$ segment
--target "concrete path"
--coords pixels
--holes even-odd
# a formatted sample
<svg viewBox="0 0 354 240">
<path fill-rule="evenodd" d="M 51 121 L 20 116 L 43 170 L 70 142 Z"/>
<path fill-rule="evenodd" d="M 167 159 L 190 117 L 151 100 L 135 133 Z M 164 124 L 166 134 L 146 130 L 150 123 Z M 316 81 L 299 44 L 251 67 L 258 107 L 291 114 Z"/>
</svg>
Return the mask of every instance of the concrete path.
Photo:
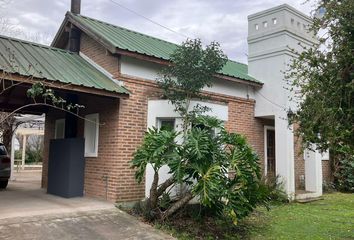
<svg viewBox="0 0 354 240">
<path fill-rule="evenodd" d="M 5 220 L 0 220 L 0 239 L 5 240 L 82 240 L 122 240 L 120 239 L 154 240 L 175 239 L 163 233 L 162 233 L 150 226 L 139 221 L 133 217 L 117 209 L 118 210 L 109 210 L 89 211 L 72 214 L 42 215 L 38 217 L 17 218 L 13 218 Z"/>
<path fill-rule="evenodd" d="M 46 194 L 45 190 L 40 188 L 41 172 L 29 171 L 23 171 L 25 172 L 15 173 L 15 180 L 10 182 L 8 188 L 5 190 L 0 190 L 0 220 L 3 219 L 17 217 L 22 217 L 47 214 L 70 213 L 91 210 L 95 210 L 114 209 L 114 204 L 90 198 L 74 198 L 68 199 Z"/>
<path fill-rule="evenodd" d="M 175 239 L 168 235 L 164 234 L 150 226 L 141 222 L 135 218 L 115 208 L 113 204 L 89 198 L 82 198 L 66 199 L 46 194 L 44 190 L 39 189 L 40 174 L 36 173 L 28 173 L 16 175 L 16 181 L 10 183 L 8 189 L 4 191 L 0 191 L 0 240 L 66 240 L 99 240 L 142 239 L 150 240 Z"/>
</svg>

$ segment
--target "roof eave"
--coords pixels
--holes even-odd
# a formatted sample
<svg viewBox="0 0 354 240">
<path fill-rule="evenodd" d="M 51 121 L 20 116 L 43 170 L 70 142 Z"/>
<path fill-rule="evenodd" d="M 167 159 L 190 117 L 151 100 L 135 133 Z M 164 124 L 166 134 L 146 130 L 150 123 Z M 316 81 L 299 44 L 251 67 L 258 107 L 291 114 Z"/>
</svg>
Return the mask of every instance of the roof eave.
<svg viewBox="0 0 354 240">
<path fill-rule="evenodd" d="M 93 39 L 103 45 L 106 49 L 112 53 L 114 53 L 116 52 L 116 48 L 113 44 L 98 36 L 90 27 L 86 26 L 75 19 L 72 13 L 71 12 L 67 12 L 66 17 L 68 18 L 68 22 L 69 21 L 86 34 Z"/>
<path fill-rule="evenodd" d="M 66 83 L 63 83 L 59 81 L 55 81 L 46 79 L 30 77 L 18 74 L 19 73 L 9 73 L 7 74 L 6 75 L 6 80 L 8 80 L 30 84 L 32 84 L 36 83 L 40 81 L 44 84 L 52 88 L 59 90 L 64 90 L 84 93 L 88 94 L 92 94 L 102 96 L 116 98 L 122 98 L 124 99 L 129 97 L 129 93 L 120 93 L 115 91 L 111 91 L 103 89 L 100 89 L 92 87 L 87 87 L 85 86 Z M 0 72 L 4 72 L 1 69 Z"/>
<path fill-rule="evenodd" d="M 65 26 L 67 25 L 68 21 L 68 19 L 67 14 L 66 14 L 64 19 L 57 32 L 51 44 L 49 45 L 52 47 L 56 47 L 58 45 L 59 41 L 60 38 L 65 31 Z"/>
<path fill-rule="evenodd" d="M 234 77 L 225 75 L 223 74 L 216 74 L 215 76 L 220 79 L 221 79 L 233 82 L 247 85 L 260 88 L 263 86 L 263 83 L 239 78 Z"/>
</svg>

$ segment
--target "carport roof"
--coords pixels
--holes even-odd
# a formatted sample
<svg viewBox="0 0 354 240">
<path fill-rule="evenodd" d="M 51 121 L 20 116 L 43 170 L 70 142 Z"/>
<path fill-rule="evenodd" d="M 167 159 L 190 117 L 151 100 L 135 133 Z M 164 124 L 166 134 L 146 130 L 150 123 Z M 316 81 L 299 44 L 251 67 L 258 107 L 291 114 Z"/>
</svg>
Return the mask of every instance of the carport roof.
<svg viewBox="0 0 354 240">
<path fill-rule="evenodd" d="M 12 38 L 0 35 L 0 70 L 9 73 L 57 82 L 108 91 L 120 94 L 129 94 L 128 90 L 122 86 L 120 86 L 109 77 L 100 71 L 77 54 L 69 51 Z"/>
</svg>

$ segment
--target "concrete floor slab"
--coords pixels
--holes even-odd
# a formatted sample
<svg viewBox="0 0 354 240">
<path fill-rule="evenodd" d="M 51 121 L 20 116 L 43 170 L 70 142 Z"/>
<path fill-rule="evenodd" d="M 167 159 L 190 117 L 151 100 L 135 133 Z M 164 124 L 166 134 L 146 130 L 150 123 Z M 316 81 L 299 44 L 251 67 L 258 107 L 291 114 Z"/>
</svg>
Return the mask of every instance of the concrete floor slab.
<svg viewBox="0 0 354 240">
<path fill-rule="evenodd" d="M 40 188 L 41 172 L 35 171 L 26 171 L 14 174 L 14 180 L 9 182 L 8 189 L 0 191 L 0 219 L 4 219 L 18 217 L 26 217 L 46 214 L 69 213 L 91 210 L 115 209 L 114 204 L 107 202 L 86 197 L 74 198 L 69 199 L 58 197 L 53 195 L 47 194 L 45 190 Z"/>
<path fill-rule="evenodd" d="M 82 198 L 66 199 L 46 194 L 44 190 L 40 188 L 40 173 L 32 172 L 16 174 L 16 180 L 10 183 L 8 189 L 4 191 L 0 191 L 0 240 L 81 240 L 114 240 L 123 239 L 134 240 L 132 239 L 154 240 L 175 239 L 170 236 L 163 233 L 127 214 L 115 208 L 113 204 L 89 198 Z"/>
</svg>

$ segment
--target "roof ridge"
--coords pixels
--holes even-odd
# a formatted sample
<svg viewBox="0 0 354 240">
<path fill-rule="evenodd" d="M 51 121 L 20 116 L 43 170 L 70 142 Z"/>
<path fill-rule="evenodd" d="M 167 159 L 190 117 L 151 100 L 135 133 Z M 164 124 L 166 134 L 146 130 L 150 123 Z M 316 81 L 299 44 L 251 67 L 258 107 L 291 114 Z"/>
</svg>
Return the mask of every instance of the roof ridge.
<svg viewBox="0 0 354 240">
<path fill-rule="evenodd" d="M 117 28 L 131 32 L 136 34 L 150 38 L 163 42 L 174 45 L 178 46 L 180 45 L 172 42 L 171 42 L 155 37 L 154 37 L 150 35 L 139 32 L 123 27 L 110 23 L 100 20 L 94 18 L 79 14 L 75 14 L 71 12 L 67 12 L 70 14 L 74 16 L 80 17 L 88 19 L 104 24 Z"/>
<path fill-rule="evenodd" d="M 150 38 L 163 42 L 177 46 L 180 46 L 180 44 L 173 43 L 159 38 L 154 37 L 150 35 L 138 32 L 127 28 L 123 27 L 110 23 L 90 17 L 83 15 L 79 14 L 75 14 L 71 12 L 68 11 L 67 13 L 73 16 L 85 18 L 91 20 L 104 24 L 117 28 L 125 30 L 136 34 Z M 228 62 L 229 61 L 242 65 L 248 66 L 247 64 L 236 61 L 228 58 Z"/>
<path fill-rule="evenodd" d="M 0 38 L 9 40 L 19 42 L 25 44 L 32 45 L 36 47 L 46 48 L 47 49 L 54 50 L 71 54 L 75 54 L 74 53 L 68 50 L 63 49 L 50 46 L 43 44 L 38 43 L 13 37 L 11 37 L 4 35 L 0 34 Z"/>
</svg>

